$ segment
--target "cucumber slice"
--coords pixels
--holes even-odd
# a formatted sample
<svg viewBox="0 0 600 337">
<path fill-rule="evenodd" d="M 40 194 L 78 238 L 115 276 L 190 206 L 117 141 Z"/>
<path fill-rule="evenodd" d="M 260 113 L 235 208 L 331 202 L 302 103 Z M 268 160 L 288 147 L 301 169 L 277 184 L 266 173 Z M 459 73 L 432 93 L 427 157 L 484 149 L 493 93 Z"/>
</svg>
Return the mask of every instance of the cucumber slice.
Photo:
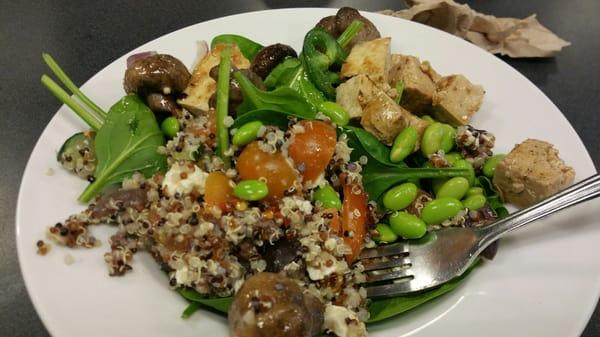
<svg viewBox="0 0 600 337">
<path fill-rule="evenodd" d="M 93 180 L 97 162 L 94 147 L 94 141 L 95 133 L 90 131 L 75 133 L 65 141 L 57 153 L 57 161 L 66 169 L 74 173 L 81 178 L 88 180 Z"/>
</svg>

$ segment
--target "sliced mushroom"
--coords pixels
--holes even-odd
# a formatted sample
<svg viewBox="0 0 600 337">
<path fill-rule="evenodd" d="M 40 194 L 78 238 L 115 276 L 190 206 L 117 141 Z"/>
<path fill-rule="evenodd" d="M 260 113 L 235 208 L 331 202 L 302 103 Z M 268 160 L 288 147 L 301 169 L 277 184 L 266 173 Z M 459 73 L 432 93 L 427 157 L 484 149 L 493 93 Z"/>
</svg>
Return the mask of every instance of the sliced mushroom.
<svg viewBox="0 0 600 337">
<path fill-rule="evenodd" d="M 278 43 L 276 44 L 270 45 L 263 48 L 257 53 L 251 63 L 250 69 L 264 80 L 273 69 L 287 57 L 297 57 L 296 51 L 288 45 Z"/>
<path fill-rule="evenodd" d="M 145 96 L 152 93 L 161 93 L 167 95 L 183 92 L 189 82 L 191 75 L 183 63 L 173 56 L 164 54 L 157 54 L 138 59 L 129 66 L 125 73 L 124 84 L 124 88 L 127 93 L 136 93 Z"/>
</svg>

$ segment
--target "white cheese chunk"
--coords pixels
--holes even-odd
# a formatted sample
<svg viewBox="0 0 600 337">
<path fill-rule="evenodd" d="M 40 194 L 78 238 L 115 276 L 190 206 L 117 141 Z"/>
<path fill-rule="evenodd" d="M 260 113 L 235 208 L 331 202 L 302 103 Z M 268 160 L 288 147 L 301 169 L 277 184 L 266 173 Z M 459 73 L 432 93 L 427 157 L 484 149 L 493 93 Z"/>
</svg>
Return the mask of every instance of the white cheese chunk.
<svg viewBox="0 0 600 337">
<path fill-rule="evenodd" d="M 335 334 L 337 337 L 363 337 L 367 335 L 365 323 L 359 320 L 356 314 L 352 311 L 344 307 L 330 304 L 328 304 L 325 309 L 324 322 L 324 329 Z"/>
<path fill-rule="evenodd" d="M 167 195 L 172 196 L 176 193 L 183 194 L 188 194 L 194 191 L 200 194 L 204 194 L 206 181 L 208 174 L 195 165 L 189 164 L 180 165 L 179 163 L 175 163 L 165 175 L 162 185 L 163 190 Z"/>
</svg>

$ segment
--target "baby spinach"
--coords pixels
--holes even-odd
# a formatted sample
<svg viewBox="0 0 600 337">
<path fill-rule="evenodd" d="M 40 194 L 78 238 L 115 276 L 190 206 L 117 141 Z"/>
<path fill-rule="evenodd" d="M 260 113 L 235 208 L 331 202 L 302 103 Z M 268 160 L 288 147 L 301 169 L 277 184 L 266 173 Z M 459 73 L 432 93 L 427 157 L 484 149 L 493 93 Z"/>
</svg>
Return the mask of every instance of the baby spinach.
<svg viewBox="0 0 600 337">
<path fill-rule="evenodd" d="M 465 169 L 449 168 L 423 168 L 391 167 L 383 165 L 379 163 L 368 163 L 363 169 L 363 185 L 371 200 L 377 201 L 383 193 L 393 186 L 405 181 L 412 179 L 435 178 L 445 178 L 457 176 L 463 176 L 469 172 Z"/>
<path fill-rule="evenodd" d="M 239 72 L 235 72 L 234 75 L 239 84 L 244 97 L 242 103 L 238 108 L 237 113 L 240 115 L 256 109 L 268 109 L 280 111 L 285 111 L 296 116 L 312 116 L 316 113 L 316 109 L 294 90 L 287 87 L 280 87 L 270 91 L 264 91 L 259 89 L 245 76 Z"/>
<path fill-rule="evenodd" d="M 499 218 L 503 218 L 509 214 L 508 210 L 505 208 L 496 189 L 491 180 L 487 177 L 482 175 L 477 177 L 476 184 L 484 189 L 487 201 L 491 208 L 495 211 Z"/>
<path fill-rule="evenodd" d="M 233 297 L 221 297 L 209 298 L 202 295 L 193 289 L 189 288 L 179 288 L 177 290 L 179 294 L 192 303 L 197 303 L 203 306 L 211 308 L 226 315 L 231 304 L 233 300 Z M 185 309 L 188 311 L 197 310 L 189 307 Z"/>
<path fill-rule="evenodd" d="M 229 148 L 229 135 L 228 128 L 225 124 L 225 119 L 228 115 L 229 90 L 230 80 L 231 48 L 226 46 L 221 53 L 218 76 L 217 85 L 216 119 L 217 147 L 217 154 L 223 161 L 226 167 L 230 166 L 231 158 L 225 154 Z"/>
<path fill-rule="evenodd" d="M 459 286 L 478 263 L 476 261 L 466 272 L 450 281 L 437 288 L 423 292 L 414 294 L 389 298 L 375 299 L 371 301 L 368 308 L 370 315 L 369 319 L 367 323 L 375 323 L 403 313 L 445 294 L 453 290 Z"/>
<path fill-rule="evenodd" d="M 215 36 L 211 42 L 211 50 L 216 45 L 220 43 L 235 44 L 238 46 L 241 52 L 248 60 L 252 60 L 255 56 L 263 47 L 262 45 L 247 38 L 239 35 L 231 34 L 222 34 L 222 35 Z"/>
<path fill-rule="evenodd" d="M 273 89 L 284 87 L 290 88 L 295 91 L 316 109 L 325 99 L 324 95 L 315 86 L 310 80 L 305 69 L 305 65 L 297 58 L 290 58 L 285 60 L 277 66 L 265 80 L 265 84 L 268 88 Z"/>
<path fill-rule="evenodd" d="M 94 144 L 98 163 L 95 173 L 95 180 L 84 191 L 78 199 L 83 202 L 88 202 L 99 192 L 108 185 L 120 182 L 124 178 L 129 176 L 135 172 L 140 172 L 148 177 L 157 172 L 165 170 L 167 165 L 165 157 L 157 152 L 157 148 L 165 143 L 164 138 L 153 113 L 142 101 L 137 95 L 127 95 L 112 106 L 108 112 L 105 122 L 97 132 Z"/>
<path fill-rule="evenodd" d="M 348 136 L 348 144 L 353 150 L 351 154 L 352 160 L 357 161 L 363 155 L 380 163 L 387 166 L 404 168 L 408 167 L 402 162 L 398 163 L 394 163 L 389 160 L 390 149 L 382 143 L 371 133 L 359 127 L 345 126 L 340 130 Z"/>
</svg>

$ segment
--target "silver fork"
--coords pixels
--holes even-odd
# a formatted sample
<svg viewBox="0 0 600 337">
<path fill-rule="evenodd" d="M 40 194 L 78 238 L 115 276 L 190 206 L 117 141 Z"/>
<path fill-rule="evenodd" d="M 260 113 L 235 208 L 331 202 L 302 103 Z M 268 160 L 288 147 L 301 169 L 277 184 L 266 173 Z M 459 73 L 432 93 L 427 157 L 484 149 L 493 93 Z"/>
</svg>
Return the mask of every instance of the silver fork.
<svg viewBox="0 0 600 337">
<path fill-rule="evenodd" d="M 445 283 L 465 272 L 483 250 L 506 233 L 560 210 L 596 197 L 600 195 L 600 175 L 596 174 L 530 207 L 514 213 L 488 226 L 477 228 L 447 228 L 428 234 L 425 238 L 414 241 L 406 241 L 365 250 L 361 253 L 359 260 L 363 265 L 367 274 L 366 287 L 368 297 L 387 297 L 422 291 Z"/>
</svg>

